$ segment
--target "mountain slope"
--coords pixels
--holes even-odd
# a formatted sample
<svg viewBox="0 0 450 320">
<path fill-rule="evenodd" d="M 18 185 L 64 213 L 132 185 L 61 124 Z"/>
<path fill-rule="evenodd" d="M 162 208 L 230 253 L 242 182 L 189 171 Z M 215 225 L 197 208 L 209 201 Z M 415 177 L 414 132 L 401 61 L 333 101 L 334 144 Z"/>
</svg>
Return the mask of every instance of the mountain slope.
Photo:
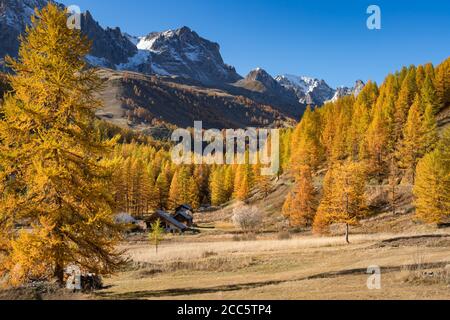
<svg viewBox="0 0 450 320">
<path fill-rule="evenodd" d="M 305 109 L 306 105 L 299 101 L 294 91 L 281 85 L 263 69 L 259 68 L 253 70 L 243 79 L 233 84 L 233 87 L 243 89 L 247 91 L 244 95 L 251 97 L 255 100 L 275 106 L 283 112 L 292 116 L 293 117 L 298 119 L 302 114 Z"/>
<path fill-rule="evenodd" d="M 258 127 L 291 125 L 295 124 L 295 119 L 277 109 L 272 106 L 261 103 L 240 95 L 233 95 L 225 90 L 198 86 L 193 83 L 181 81 L 170 77 L 147 76 L 142 74 L 107 69 L 103 69 L 98 72 L 106 82 L 106 89 L 100 94 L 105 103 L 105 108 L 97 114 L 108 121 L 120 126 L 141 130 L 154 129 L 160 127 L 193 127 L 194 121 L 203 120 L 203 128 L 241 128 L 251 126 Z"/>
<path fill-rule="evenodd" d="M 16 56 L 18 51 L 19 44 L 18 37 L 25 29 L 26 25 L 30 24 L 31 20 L 30 16 L 34 13 L 34 8 L 38 8 L 40 9 L 47 4 L 47 0 L 0 0 L 0 59 L 7 55 Z"/>
</svg>

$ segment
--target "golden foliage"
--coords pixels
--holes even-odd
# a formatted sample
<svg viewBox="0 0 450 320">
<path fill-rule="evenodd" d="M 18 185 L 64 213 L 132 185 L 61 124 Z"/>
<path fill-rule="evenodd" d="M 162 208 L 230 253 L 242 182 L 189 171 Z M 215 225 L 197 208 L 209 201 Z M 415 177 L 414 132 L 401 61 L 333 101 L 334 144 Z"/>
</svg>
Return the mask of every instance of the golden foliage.
<svg viewBox="0 0 450 320">
<path fill-rule="evenodd" d="M 94 273 L 107 274 L 117 269 L 122 261 L 114 246 L 120 238 L 120 229 L 113 221 L 114 203 L 111 194 L 111 176 L 113 169 L 111 162 L 104 160 L 116 140 L 103 141 L 94 126 L 95 110 L 101 105 L 94 95 L 101 87 L 101 82 L 93 69 L 86 69 L 85 55 L 89 53 L 90 45 L 80 31 L 66 28 L 66 13 L 53 4 L 49 4 L 32 18 L 32 27 L 27 28 L 25 36 L 21 38 L 18 60 L 6 59 L 16 74 L 10 77 L 12 93 L 7 95 L 2 109 L 3 117 L 0 123 L 0 166 L 2 170 L 0 212 L 9 223 L 1 224 L 11 226 L 18 221 L 26 222 L 33 227 L 29 234 L 23 233 L 16 237 L 12 232 L 6 231 L 12 243 L 7 249 L 3 266 L 7 266 L 11 279 L 18 283 L 37 276 L 46 277 L 54 276 L 62 283 L 64 268 L 70 264 L 76 264 Z"/>
<path fill-rule="evenodd" d="M 438 223 L 442 222 L 450 216 L 450 129 L 447 129 L 444 135 L 444 138 L 438 148 L 424 157 L 419 163 L 417 167 L 417 177 L 414 188 L 414 192 L 416 199 L 415 204 L 417 209 L 416 213 L 419 220 L 429 223 Z"/>
</svg>

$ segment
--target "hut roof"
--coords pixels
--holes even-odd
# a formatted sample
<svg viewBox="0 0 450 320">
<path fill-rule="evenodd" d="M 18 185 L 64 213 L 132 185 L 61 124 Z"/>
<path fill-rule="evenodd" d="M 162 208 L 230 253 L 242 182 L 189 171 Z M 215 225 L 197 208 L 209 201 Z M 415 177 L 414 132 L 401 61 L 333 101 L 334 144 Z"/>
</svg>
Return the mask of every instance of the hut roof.
<svg viewBox="0 0 450 320">
<path fill-rule="evenodd" d="M 191 211 L 192 213 L 193 209 L 193 208 L 187 204 L 183 204 L 176 208 L 176 211 L 183 210 L 183 209 L 186 210 Z"/>
<path fill-rule="evenodd" d="M 184 219 L 189 220 L 193 220 L 193 217 L 185 210 L 178 210 L 173 216 L 173 217 L 182 216 Z"/>
<path fill-rule="evenodd" d="M 169 214 L 163 211 L 159 210 L 157 211 L 156 212 L 156 216 L 157 215 L 162 219 L 171 224 L 182 231 L 188 229 L 188 227 L 182 223 L 178 221 L 173 217 Z"/>
</svg>

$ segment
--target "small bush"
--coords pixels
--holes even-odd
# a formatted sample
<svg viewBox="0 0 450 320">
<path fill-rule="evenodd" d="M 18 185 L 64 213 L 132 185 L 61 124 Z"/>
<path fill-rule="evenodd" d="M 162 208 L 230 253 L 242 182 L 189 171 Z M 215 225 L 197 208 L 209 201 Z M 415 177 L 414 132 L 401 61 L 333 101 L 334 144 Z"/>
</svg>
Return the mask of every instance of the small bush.
<svg viewBox="0 0 450 320">
<path fill-rule="evenodd" d="M 277 239 L 280 240 L 290 240 L 292 237 L 290 232 L 288 231 L 280 231 L 277 235 Z"/>
<path fill-rule="evenodd" d="M 202 253 L 202 258 L 208 258 L 213 256 L 217 256 L 218 254 L 216 252 L 212 251 L 206 251 Z"/>
<path fill-rule="evenodd" d="M 432 270 L 409 270 L 406 274 L 404 278 L 404 282 L 412 283 L 417 284 L 439 284 L 450 285 L 450 271 L 443 269 L 434 269 Z"/>
<path fill-rule="evenodd" d="M 258 231 L 262 224 L 263 218 L 261 213 L 257 207 L 252 207 L 241 205 L 234 209 L 233 212 L 232 220 L 235 226 L 240 229 L 247 232 L 254 231 L 252 232 Z"/>
</svg>

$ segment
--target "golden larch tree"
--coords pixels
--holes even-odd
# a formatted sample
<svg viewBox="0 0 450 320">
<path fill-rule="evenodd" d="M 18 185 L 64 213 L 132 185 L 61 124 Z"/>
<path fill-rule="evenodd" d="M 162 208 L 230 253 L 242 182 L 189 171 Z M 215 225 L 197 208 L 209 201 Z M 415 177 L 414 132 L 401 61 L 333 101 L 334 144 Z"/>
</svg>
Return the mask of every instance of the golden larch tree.
<svg viewBox="0 0 450 320">
<path fill-rule="evenodd" d="M 312 226 L 317 209 L 316 196 L 316 191 L 313 184 L 311 169 L 307 166 L 302 166 L 297 174 L 296 180 L 293 191 L 288 196 L 283 207 L 283 215 L 290 220 L 291 225 L 306 227 Z"/>
<path fill-rule="evenodd" d="M 194 177 L 192 175 L 189 179 L 187 189 L 187 204 L 189 204 L 192 208 L 197 209 L 200 207 L 200 194 L 199 187 L 196 182 Z"/>
<path fill-rule="evenodd" d="M 111 183 L 112 169 L 106 158 L 115 141 L 104 141 L 94 126 L 95 112 L 102 103 L 95 97 L 102 85 L 94 69 L 88 69 L 84 57 L 90 52 L 90 44 L 80 31 L 66 27 L 67 15 L 54 4 L 50 4 L 32 17 L 32 24 L 21 39 L 18 59 L 7 59 L 15 74 L 10 77 L 13 92 L 7 96 L 2 109 L 3 117 L 0 123 L 1 185 L 0 212 L 11 221 L 21 221 L 31 226 L 31 230 L 12 234 L 11 243 L 1 265 L 7 269 L 12 283 L 19 284 L 32 279 L 48 279 L 54 277 L 62 284 L 65 268 L 73 263 L 87 271 L 99 274 L 108 274 L 118 269 L 122 261 L 120 253 L 116 251 L 116 245 L 120 237 L 120 227 L 114 223 L 114 202 Z"/>
<path fill-rule="evenodd" d="M 424 157 L 419 163 L 417 167 L 417 173 L 414 188 L 416 211 L 418 219 L 427 223 L 439 223 L 450 216 L 450 129 L 446 129 L 443 138 L 438 148 Z"/>
<path fill-rule="evenodd" d="M 423 130 L 423 111 L 422 100 L 420 96 L 416 95 L 414 102 L 409 111 L 408 118 L 403 130 L 403 138 L 399 149 L 399 157 L 401 160 L 401 164 L 406 171 L 411 174 L 413 183 L 414 183 L 416 166 L 421 157 L 423 156 L 425 143 L 424 138 L 425 136 Z"/>
<path fill-rule="evenodd" d="M 314 230 L 319 233 L 326 231 L 329 225 L 335 223 L 343 223 L 346 227 L 346 233 L 345 237 L 348 244 L 349 242 L 349 226 L 357 224 L 361 218 L 367 214 L 367 203 L 365 194 L 366 190 L 366 169 L 363 163 L 347 161 L 341 164 L 335 164 L 328 172 L 324 182 L 324 192 L 322 200 L 319 206 L 314 224 Z"/>
</svg>

